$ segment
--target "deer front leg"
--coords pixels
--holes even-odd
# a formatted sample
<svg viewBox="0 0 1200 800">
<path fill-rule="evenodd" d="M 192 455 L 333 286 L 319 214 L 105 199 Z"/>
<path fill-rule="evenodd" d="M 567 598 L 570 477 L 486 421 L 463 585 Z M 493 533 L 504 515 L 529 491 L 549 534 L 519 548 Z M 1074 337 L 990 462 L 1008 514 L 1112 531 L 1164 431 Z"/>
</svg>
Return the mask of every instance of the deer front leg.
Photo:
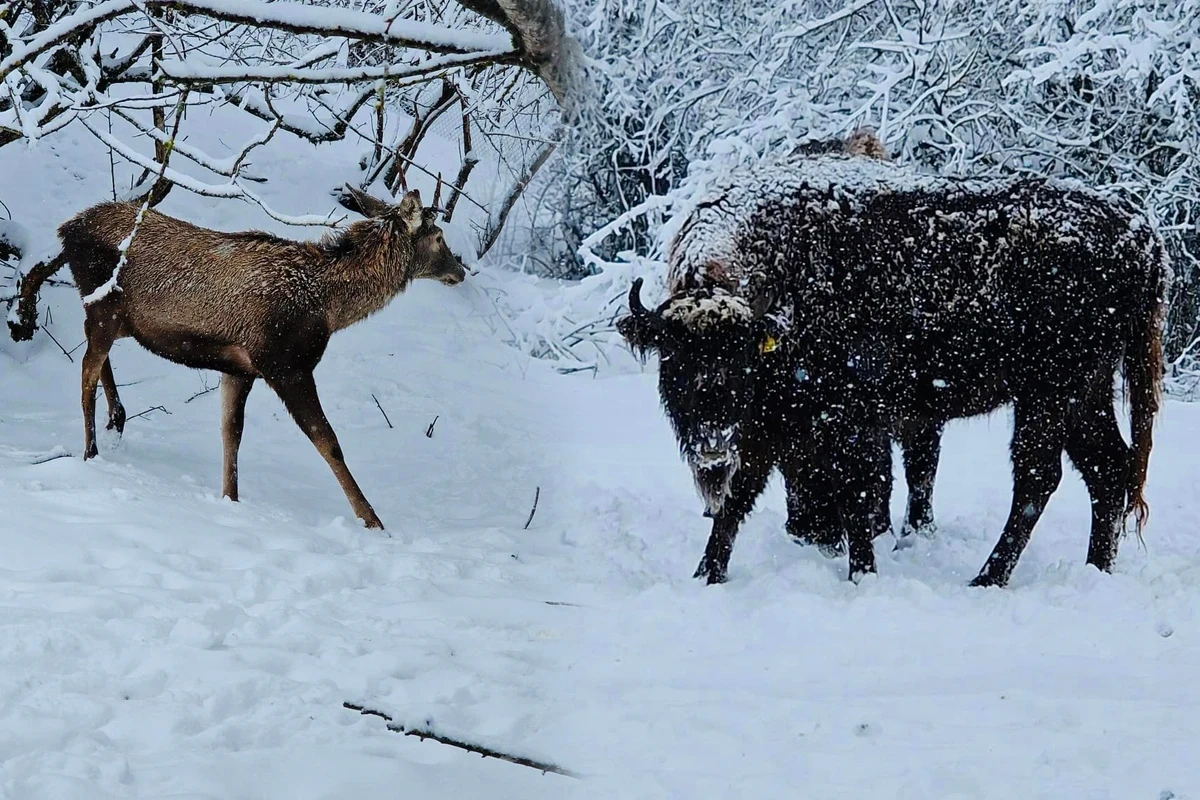
<svg viewBox="0 0 1200 800">
<path fill-rule="evenodd" d="M 268 384 L 279 396 L 296 422 L 310 439 L 329 465 L 342 488 L 356 515 L 370 528 L 383 530 L 384 526 L 361 491 L 345 463 L 342 451 L 336 436 L 321 407 L 312 372 L 297 377 L 281 380 L 268 380 Z"/>
<path fill-rule="evenodd" d="M 238 455 L 244 427 L 244 412 L 247 399 L 255 380 L 252 376 L 225 374 L 221 380 L 222 404 L 223 474 L 223 496 L 234 502 L 238 501 Z"/>
</svg>

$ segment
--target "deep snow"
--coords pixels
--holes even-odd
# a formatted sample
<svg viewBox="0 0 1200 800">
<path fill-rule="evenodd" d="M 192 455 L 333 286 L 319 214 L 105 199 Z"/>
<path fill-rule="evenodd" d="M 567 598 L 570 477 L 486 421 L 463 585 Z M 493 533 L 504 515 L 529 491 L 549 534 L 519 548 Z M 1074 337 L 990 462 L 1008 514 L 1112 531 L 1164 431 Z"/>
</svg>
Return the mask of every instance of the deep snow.
<svg viewBox="0 0 1200 800">
<path fill-rule="evenodd" d="M 706 587 L 689 577 L 703 549 L 708 525 L 659 407 L 652 373 L 561 376 L 504 344 L 504 324 L 479 286 L 506 287 L 505 275 L 490 270 L 457 288 L 418 284 L 379 315 L 334 337 L 316 379 L 350 466 L 392 537 L 360 527 L 328 469 L 268 390 L 259 385 L 249 399 L 238 505 L 220 499 L 219 392 L 187 400 L 203 387 L 201 374 L 157 359 L 126 339 L 113 348 L 113 365 L 130 415 L 160 404 L 168 409 L 131 420 L 122 441 L 101 437 L 101 459 L 41 458 L 82 448 L 77 369 L 41 331 L 30 345 L 0 345 L 0 798 L 35 798 L 332 798 L 399 795 L 438 798 L 1200 798 L 1200 542 L 1199 407 L 1169 402 L 1160 420 L 1147 494 L 1152 510 L 1145 551 L 1127 538 L 1114 576 L 1085 567 L 1088 508 L 1082 481 L 1069 469 L 1006 590 L 967 589 L 998 535 L 1009 503 L 1006 414 L 949 426 L 934 502 L 941 533 L 899 553 L 877 540 L 880 573 L 857 586 L 844 581 L 845 563 L 793 545 L 784 534 L 783 491 L 774 483 L 741 533 L 726 586 Z M 39 236 L 107 190 L 107 157 L 69 132 L 31 152 L 0 151 L 1 200 L 20 187 L 22 220 Z M 382 721 L 343 710 L 343 701 L 583 774 L 577 781 L 386 733 Z M 257 160 L 308 182 L 267 184 L 284 212 L 314 211 L 305 201 L 352 173 L 350 149 L 288 169 L 287 152 Z M 163 210 L 224 230 L 269 225 L 259 211 L 174 192 Z M 78 296 L 69 288 L 52 288 L 53 332 L 68 349 L 82 341 Z M 892 509 L 898 521 L 905 496 L 899 479 Z M 538 486 L 538 512 L 523 529 Z"/>
</svg>

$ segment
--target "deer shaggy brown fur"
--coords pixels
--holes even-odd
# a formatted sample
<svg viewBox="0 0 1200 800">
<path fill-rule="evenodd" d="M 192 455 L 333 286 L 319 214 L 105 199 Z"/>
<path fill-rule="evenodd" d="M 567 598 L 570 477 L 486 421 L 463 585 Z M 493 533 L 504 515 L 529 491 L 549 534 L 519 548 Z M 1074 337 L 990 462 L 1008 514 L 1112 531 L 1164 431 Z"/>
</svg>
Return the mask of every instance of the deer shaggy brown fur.
<svg viewBox="0 0 1200 800">
<path fill-rule="evenodd" d="M 395 206 L 348 187 L 350 204 L 369 217 L 317 242 L 292 241 L 261 232 L 225 233 L 202 228 L 151 210 L 144 214 L 118 273 L 117 289 L 101 292 L 120 261 L 120 247 L 134 229 L 139 207 L 129 203 L 104 203 L 85 210 L 58 228 L 63 250 L 56 264 L 68 263 L 85 304 L 86 351 L 81 368 L 86 460 L 96 455 L 95 394 L 101 382 L 109 405 L 109 428 L 122 431 L 125 419 L 109 360 L 109 351 L 116 340 L 131 336 L 152 353 L 188 367 L 222 371 L 223 495 L 238 500 L 237 463 L 247 397 L 259 377 L 271 387 L 332 469 L 357 516 L 371 529 L 384 527 L 347 468 L 335 434 L 320 405 L 313 374 L 331 335 L 383 308 L 413 280 L 427 277 L 453 286 L 466 278 L 463 266 L 446 245 L 433 208 L 423 208 L 418 191 L 410 191 Z M 35 321 L 37 289 L 56 267 L 53 262 L 29 275 L 22 287 L 18 324 L 13 325 L 13 338 L 29 338 Z"/>
</svg>

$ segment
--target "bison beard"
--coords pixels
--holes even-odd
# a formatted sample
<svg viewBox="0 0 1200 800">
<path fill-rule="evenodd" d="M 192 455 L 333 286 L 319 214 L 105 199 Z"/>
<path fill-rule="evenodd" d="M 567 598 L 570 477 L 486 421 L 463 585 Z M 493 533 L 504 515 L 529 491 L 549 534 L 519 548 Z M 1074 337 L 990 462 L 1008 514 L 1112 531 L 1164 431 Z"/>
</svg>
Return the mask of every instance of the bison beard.
<svg viewBox="0 0 1200 800">
<path fill-rule="evenodd" d="M 1125 517 L 1132 510 L 1144 521 L 1143 488 L 1161 382 L 1161 313 L 1169 272 L 1162 242 L 1138 213 L 1088 192 L 1045 181 L 962 181 L 927 177 L 881 163 L 830 156 L 738 177 L 688 219 L 672 247 L 672 296 L 653 312 L 642 307 L 636 281 L 619 331 L 637 350 L 660 352 L 660 396 L 686 454 L 696 431 L 715 426 L 736 428 L 739 467 L 731 477 L 728 497 L 714 513 L 712 532 L 697 574 L 712 583 L 724 580 L 736 531 L 777 466 L 791 487 L 821 487 L 849 544 L 851 578 L 875 569 L 871 538 L 884 522 L 890 471 L 889 433 L 897 431 L 914 444 L 909 501 L 931 488 L 940 428 L 947 421 L 1014 405 L 1013 504 L 1001 538 L 973 583 L 1004 586 L 1060 478 L 1063 449 L 1083 475 L 1093 504 L 1088 564 L 1111 571 Z M 1124 361 L 1133 413 L 1133 448 L 1122 439 L 1113 409 L 1114 371 Z"/>
</svg>

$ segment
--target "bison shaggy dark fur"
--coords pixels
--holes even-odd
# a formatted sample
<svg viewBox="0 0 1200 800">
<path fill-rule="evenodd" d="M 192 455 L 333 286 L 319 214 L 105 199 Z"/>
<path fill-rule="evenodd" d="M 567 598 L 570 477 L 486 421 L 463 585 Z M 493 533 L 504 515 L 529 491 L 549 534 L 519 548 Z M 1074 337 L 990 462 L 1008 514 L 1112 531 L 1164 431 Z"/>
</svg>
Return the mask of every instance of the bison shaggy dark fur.
<svg viewBox="0 0 1200 800">
<path fill-rule="evenodd" d="M 696 574 L 711 583 L 724 581 L 736 531 L 776 466 L 795 484 L 826 487 L 848 539 L 851 578 L 875 570 L 873 539 L 890 470 L 890 434 L 905 425 L 934 431 L 947 420 L 987 413 L 1010 403 L 1014 409 L 1012 505 L 1002 536 L 973 583 L 1005 585 L 1060 477 L 1064 449 L 1084 477 L 1093 505 L 1088 564 L 1111 571 L 1127 514 L 1136 513 L 1139 533 L 1147 511 L 1143 493 L 1161 387 L 1161 324 L 1169 270 L 1162 241 L 1138 211 L 1077 186 L 1045 180 L 967 180 L 927 176 L 880 161 L 831 154 L 734 175 L 696 207 L 671 243 L 670 297 L 652 311 L 642 306 L 636 281 L 619 330 L 634 348 L 660 353 L 660 396 L 713 520 L 709 542 Z M 1132 448 L 1123 440 L 1113 408 L 1114 373 L 1123 361 L 1132 409 Z"/>
</svg>

